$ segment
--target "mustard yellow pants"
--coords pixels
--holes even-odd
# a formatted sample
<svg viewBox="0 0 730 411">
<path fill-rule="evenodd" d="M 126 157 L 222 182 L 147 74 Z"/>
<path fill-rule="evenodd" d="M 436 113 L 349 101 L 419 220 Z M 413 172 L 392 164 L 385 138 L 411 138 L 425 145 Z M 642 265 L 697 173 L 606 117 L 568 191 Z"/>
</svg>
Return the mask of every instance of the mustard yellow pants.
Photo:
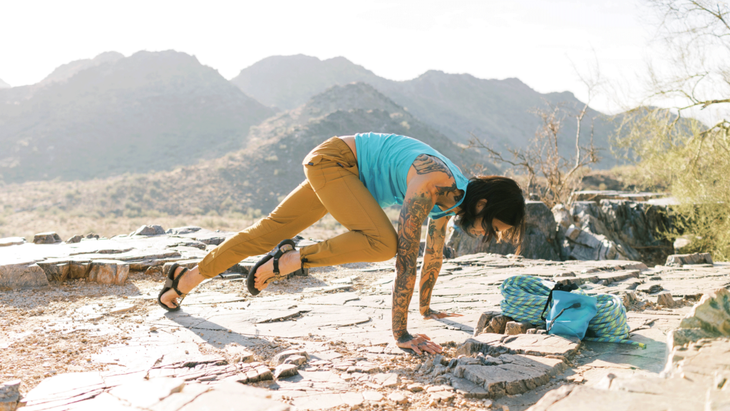
<svg viewBox="0 0 730 411">
<path fill-rule="evenodd" d="M 397 236 L 391 222 L 359 178 L 356 158 L 346 143 L 337 137 L 333 137 L 312 150 L 305 158 L 303 163 L 306 180 L 295 189 L 265 218 L 222 243 L 205 257 L 199 265 L 200 274 L 208 278 L 216 276 L 247 257 L 266 253 L 284 239 L 293 237 L 329 213 L 349 231 L 328 240 L 300 248 L 303 267 L 327 266 L 355 262 L 372 262 L 388 260 L 397 253 Z"/>
</svg>

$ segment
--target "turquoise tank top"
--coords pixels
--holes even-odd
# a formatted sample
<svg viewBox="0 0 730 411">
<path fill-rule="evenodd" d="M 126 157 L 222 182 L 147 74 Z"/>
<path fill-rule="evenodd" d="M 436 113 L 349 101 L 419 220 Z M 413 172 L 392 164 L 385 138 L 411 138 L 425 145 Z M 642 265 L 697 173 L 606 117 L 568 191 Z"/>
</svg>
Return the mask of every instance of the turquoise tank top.
<svg viewBox="0 0 730 411">
<path fill-rule="evenodd" d="M 370 133 L 355 134 L 359 178 L 381 207 L 403 204 L 407 188 L 407 175 L 410 168 L 417 157 L 422 154 L 430 155 L 438 158 L 446 164 L 454 176 L 457 188 L 466 192 L 468 181 L 459 168 L 443 155 L 423 142 L 409 137 L 392 134 Z M 428 214 L 431 219 L 437 219 L 455 214 L 451 210 L 461 204 L 465 195 L 457 204 L 447 210 L 443 211 L 437 206 Z"/>
</svg>

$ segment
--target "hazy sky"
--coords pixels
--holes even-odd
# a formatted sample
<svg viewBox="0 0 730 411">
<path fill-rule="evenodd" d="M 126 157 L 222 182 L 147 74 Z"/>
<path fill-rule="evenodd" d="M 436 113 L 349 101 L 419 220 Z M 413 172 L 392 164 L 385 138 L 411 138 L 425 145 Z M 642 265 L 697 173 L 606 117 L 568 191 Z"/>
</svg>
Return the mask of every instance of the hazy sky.
<svg viewBox="0 0 730 411">
<path fill-rule="evenodd" d="M 648 44 L 655 30 L 648 22 L 646 9 L 639 0 L 588 1 L 584 0 L 525 0 L 369 1 L 318 0 L 158 1 L 86 1 L 82 0 L 46 1 L 22 0 L 3 4 L 0 28 L 0 79 L 14 86 L 36 83 L 58 66 L 76 59 L 90 58 L 104 51 L 118 51 L 127 56 L 139 50 L 154 51 L 172 49 L 195 55 L 202 63 L 217 69 L 225 78 L 232 78 L 242 69 L 265 57 L 276 55 L 306 54 L 324 59 L 341 55 L 383 77 L 396 80 L 411 79 L 430 69 L 454 73 L 469 73 L 482 79 L 517 77 L 539 92 L 572 91 L 584 102 L 588 95 L 573 66 L 586 75 L 597 62 L 602 74 L 615 90 L 616 83 L 629 90 L 636 90 L 652 49 Z M 598 109 L 611 112 L 610 91 L 592 103 Z"/>
</svg>

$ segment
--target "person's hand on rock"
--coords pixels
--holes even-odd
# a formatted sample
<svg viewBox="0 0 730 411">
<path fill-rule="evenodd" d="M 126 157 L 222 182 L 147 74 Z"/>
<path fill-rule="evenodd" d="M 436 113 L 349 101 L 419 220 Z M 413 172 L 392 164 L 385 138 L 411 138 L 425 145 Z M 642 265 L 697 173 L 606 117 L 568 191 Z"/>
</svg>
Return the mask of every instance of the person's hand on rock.
<svg viewBox="0 0 730 411">
<path fill-rule="evenodd" d="M 416 334 L 414 335 L 408 335 L 407 337 L 397 341 L 397 346 L 401 348 L 413 350 L 417 355 L 421 355 L 423 353 L 434 354 L 441 353 L 443 350 L 439 344 L 432 342 L 430 338 L 424 334 Z"/>
</svg>

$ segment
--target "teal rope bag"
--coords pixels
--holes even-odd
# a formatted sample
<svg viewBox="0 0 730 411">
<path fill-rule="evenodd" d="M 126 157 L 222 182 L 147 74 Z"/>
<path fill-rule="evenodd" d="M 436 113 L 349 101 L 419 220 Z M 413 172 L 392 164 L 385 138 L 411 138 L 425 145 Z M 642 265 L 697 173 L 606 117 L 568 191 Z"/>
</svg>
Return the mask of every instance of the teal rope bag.
<svg viewBox="0 0 730 411">
<path fill-rule="evenodd" d="M 534 325 L 545 326 L 545 322 L 541 316 L 551 290 L 543 284 L 542 280 L 532 276 L 514 276 L 505 280 L 500 287 L 500 291 L 504 298 L 500 305 L 503 314 L 521 322 L 526 322 Z M 597 315 L 589 322 L 588 331 L 592 336 L 583 339 L 589 341 L 633 344 L 646 349 L 646 344 L 631 341 L 625 308 L 618 297 L 608 294 L 597 294 Z M 578 289 L 572 292 L 587 295 L 583 290 Z"/>
</svg>

